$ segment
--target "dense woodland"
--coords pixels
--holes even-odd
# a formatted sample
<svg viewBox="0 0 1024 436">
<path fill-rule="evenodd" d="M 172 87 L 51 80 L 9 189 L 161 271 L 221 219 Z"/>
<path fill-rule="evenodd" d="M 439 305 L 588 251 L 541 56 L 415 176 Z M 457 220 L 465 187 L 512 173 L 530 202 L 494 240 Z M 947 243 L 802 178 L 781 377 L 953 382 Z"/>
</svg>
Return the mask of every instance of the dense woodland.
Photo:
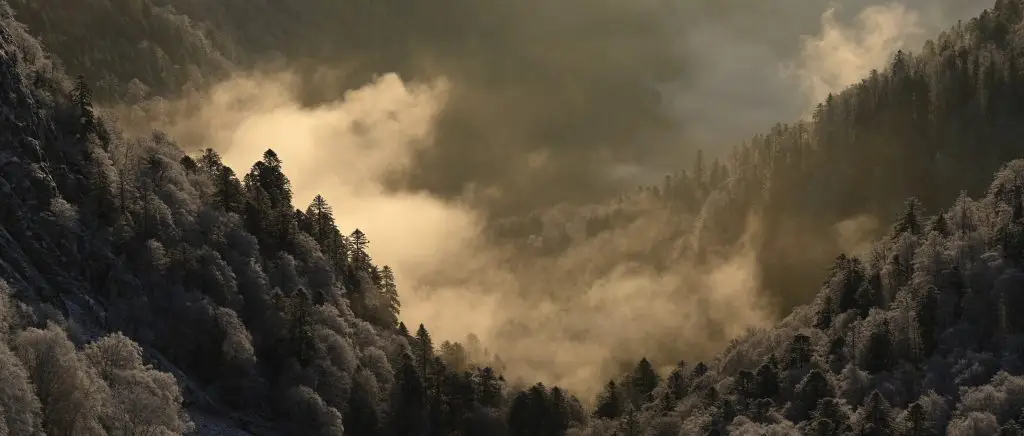
<svg viewBox="0 0 1024 436">
<path fill-rule="evenodd" d="M 822 274 L 837 251 L 833 226 L 840 221 L 866 215 L 887 223 L 902 212 L 906 198 L 915 197 L 931 213 L 947 207 L 964 191 L 973 196 L 984 195 L 994 173 L 1009 160 L 1020 157 L 1016 139 L 1020 134 L 1022 82 L 1020 1 L 1001 1 L 973 21 L 958 23 L 929 42 L 917 53 L 900 51 L 893 56 L 889 65 L 818 105 L 810 121 L 778 125 L 734 148 L 723 158 L 708 159 L 699 150 L 690 166 L 666 177 L 661 185 L 642 187 L 586 217 L 588 236 L 626 225 L 654 209 L 670 212 L 674 220 L 662 243 L 652 249 L 652 260 L 674 262 L 679 240 L 695 239 L 698 243 L 684 247 L 703 257 L 710 251 L 727 251 L 744 233 L 749 215 L 756 215 L 762 230 L 758 250 L 767 285 L 783 313 L 812 299 Z M 545 220 L 543 212 L 506 220 L 498 233 L 513 236 L 537 231 Z M 563 250 L 569 237 L 564 232 L 548 238 L 547 251 Z M 884 237 L 885 225 L 875 231 L 875 237 Z M 687 223 L 697 221 L 697 229 Z"/>
<path fill-rule="evenodd" d="M 0 380 L 0 434 L 155 434 L 492 435 L 891 434 L 1016 435 L 1024 433 L 1024 325 L 1013 317 L 1024 297 L 1024 168 L 1016 141 L 1022 119 L 1024 7 L 1019 0 L 999 0 L 991 11 L 945 32 L 917 53 L 897 53 L 888 67 L 822 103 L 811 121 L 777 127 L 736 148 L 727 160 L 704 160 L 587 215 L 588 236 L 622 226 L 655 208 L 700 222 L 700 241 L 691 248 L 701 257 L 736 243 L 754 211 L 766 230 L 758 248 L 769 288 L 787 316 L 774 328 L 750 331 L 707 362 L 680 362 L 666 375 L 640 355 L 633 369 L 609 381 L 599 397 L 579 399 L 557 386 L 507 384 L 498 358 L 473 341 L 433 344 L 427 324 L 411 329 L 399 322 L 400 298 L 391 268 L 373 261 L 371 235 L 338 228 L 325 198 L 294 199 L 280 159 L 271 149 L 243 175 L 224 165 L 214 149 L 187 154 L 166 134 L 131 137 L 97 114 L 97 100 L 167 95 L 212 79 L 250 53 L 292 50 L 285 37 L 246 40 L 250 32 L 290 31 L 256 23 L 254 31 L 229 21 L 234 3 L 218 2 L 223 11 L 199 11 L 205 2 L 83 1 L 66 10 L 21 0 L 0 3 L 0 279 Z M 863 213 L 892 221 L 868 254 L 836 256 L 823 237 L 835 222 Z M 538 215 L 507 220 L 495 236 L 515 239 L 538 224 Z M 654 263 L 692 228 L 681 228 L 648 254 Z M 557 253 L 566 239 L 555 234 L 532 248 Z M 121 21 L 100 27 L 71 19 L 100 16 Z M 143 44 L 125 28 L 145 28 Z M 267 46 L 238 48 L 239 39 Z"/>
</svg>

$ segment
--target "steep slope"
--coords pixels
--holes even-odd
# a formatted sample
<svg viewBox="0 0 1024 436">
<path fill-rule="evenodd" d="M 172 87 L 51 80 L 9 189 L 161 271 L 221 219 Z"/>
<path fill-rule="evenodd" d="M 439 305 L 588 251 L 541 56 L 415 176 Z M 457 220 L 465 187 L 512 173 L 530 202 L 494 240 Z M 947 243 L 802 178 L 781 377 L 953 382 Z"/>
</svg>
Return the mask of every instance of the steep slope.
<svg viewBox="0 0 1024 436">
<path fill-rule="evenodd" d="M 168 98 L 183 92 L 183 88 L 202 88 L 226 74 L 232 64 L 217 46 L 207 38 L 206 31 L 184 15 L 167 6 L 158 6 L 149 0 L 77 1 L 59 7 L 29 0 L 10 0 L 9 4 L 19 22 L 27 26 L 29 33 L 37 37 L 47 50 L 73 74 L 82 74 L 93 86 L 96 98 L 102 101 L 119 100 L 134 103 L 153 96 Z"/>
<path fill-rule="evenodd" d="M 560 208 L 500 221 L 492 225 L 493 239 L 515 246 L 524 296 L 537 307 L 552 303 L 559 315 L 546 317 L 538 310 L 517 314 L 511 332 L 528 331 L 572 337 L 574 321 L 593 308 L 594 295 L 621 270 L 640 271 L 658 279 L 683 275 L 683 280 L 653 280 L 656 285 L 629 283 L 637 290 L 607 310 L 590 327 L 597 337 L 580 336 L 580 343 L 614 343 L 612 360 L 627 360 L 630 367 L 641 354 L 660 366 L 680 359 L 709 359 L 742 329 L 766 319 L 776 321 L 815 297 L 823 272 L 838 251 L 860 252 L 888 229 L 884 223 L 901 212 L 905 198 L 917 194 L 926 211 L 936 210 L 955 200 L 963 189 L 973 196 L 984 195 L 990 175 L 1007 160 L 1021 155 L 1017 139 L 1021 118 L 1021 2 L 999 2 L 995 8 L 968 22 L 959 23 L 926 44 L 920 53 L 895 53 L 889 64 L 854 86 L 823 101 L 812 119 L 790 125 L 781 124 L 733 149 L 727 158 L 711 159 L 698 155 L 690 167 L 666 177 L 664 182 L 588 208 Z M 757 291 L 730 300 L 746 304 L 712 304 L 716 295 L 728 295 L 731 288 L 693 279 L 731 259 L 744 259 L 748 249 L 754 252 L 753 266 L 730 274 Z M 616 335 L 599 329 L 607 319 L 629 319 L 615 331 L 644 332 L 640 339 L 625 333 L 621 342 L 607 339 Z M 627 308 L 644 315 L 629 318 Z M 749 317 L 750 311 L 768 316 Z"/>
<path fill-rule="evenodd" d="M 419 348 L 410 348 L 411 335 L 396 322 L 398 303 L 390 270 L 373 265 L 367 252 L 367 238 L 358 231 L 345 238 L 338 232 L 321 197 L 307 212 L 293 210 L 288 183 L 272 150 L 240 182 L 212 150 L 192 161 L 163 134 L 129 138 L 94 113 L 90 87 L 82 77 L 69 84 L 17 22 L 6 4 L 0 2 L 0 75 L 3 142 L 0 212 L 0 279 L 3 337 L 0 348 L 5 374 L 0 400 L 3 429 L 18 434 L 119 434 L 143 432 L 174 434 L 193 428 L 202 433 L 233 427 L 260 434 L 374 434 L 396 431 L 398 425 L 426 426 L 428 419 L 453 429 L 471 411 L 477 426 L 498 425 L 503 382 L 495 371 L 446 365 L 437 358 L 421 325 Z M 449 386 L 490 392 L 490 400 L 425 394 Z M 181 409 L 187 406 L 195 424 Z"/>
<path fill-rule="evenodd" d="M 920 53 L 898 52 L 888 65 L 849 88 L 822 101 L 810 120 L 778 125 L 731 150 L 725 158 L 706 159 L 699 152 L 689 167 L 666 177 L 664 182 L 603 205 L 595 214 L 584 209 L 574 214 L 538 214 L 504 221 L 500 234 L 512 239 L 540 233 L 542 221 L 548 235 L 540 251 L 557 253 L 581 239 L 596 239 L 603 233 L 616 234 L 651 216 L 668 212 L 679 222 L 668 222 L 652 257 L 679 264 L 671 251 L 696 239 L 699 250 L 727 250 L 745 235 L 750 223 L 745 218 L 754 214 L 760 235 L 757 248 L 765 294 L 777 300 L 780 314 L 812 299 L 821 273 L 834 253 L 880 236 L 886 229 L 878 224 L 899 213 L 907 196 L 917 196 L 928 210 L 943 207 L 965 190 L 972 195 L 983 195 L 989 176 L 1008 160 L 1019 156 L 1020 121 L 1024 116 L 1020 34 L 1024 34 L 1020 1 L 1001 1 L 978 17 L 956 25 L 925 44 Z M 579 220 L 587 220 L 585 238 L 573 234 Z"/>
<path fill-rule="evenodd" d="M 97 210 L 110 195 L 102 190 L 109 180 L 103 169 L 105 131 L 93 123 L 81 92 L 68 99 L 60 79 L 33 39 L 13 19 L 7 4 L 0 2 L 0 71 L 3 144 L 0 184 L 0 359 L 3 374 L 0 390 L 0 428 L 6 434 L 95 434 L 114 427 L 125 432 L 181 433 L 192 425 L 181 409 L 182 393 L 174 378 L 145 364 L 141 348 L 122 334 L 102 336 L 95 317 L 100 314 L 88 283 L 90 259 L 101 258 L 102 247 L 91 244 L 89 238 L 103 216 L 80 216 L 80 210 Z M 72 342 L 88 344 L 77 349 Z"/>
<path fill-rule="evenodd" d="M 610 434 L 617 429 L 625 434 L 822 434 L 949 434 L 953 435 L 1020 434 L 1021 407 L 1024 403 L 1024 333 L 1017 316 L 1024 291 L 1024 238 L 1024 160 L 1013 160 L 997 173 L 985 197 L 975 201 L 962 195 L 949 209 L 929 217 L 922 214 L 918 201 L 911 199 L 886 236 L 863 257 L 838 256 L 814 303 L 799 308 L 774 328 L 753 331 L 738 339 L 709 365 L 680 363 L 661 383 L 641 364 L 635 373 L 604 392 L 596 408 L 599 418 L 581 434 Z"/>
</svg>

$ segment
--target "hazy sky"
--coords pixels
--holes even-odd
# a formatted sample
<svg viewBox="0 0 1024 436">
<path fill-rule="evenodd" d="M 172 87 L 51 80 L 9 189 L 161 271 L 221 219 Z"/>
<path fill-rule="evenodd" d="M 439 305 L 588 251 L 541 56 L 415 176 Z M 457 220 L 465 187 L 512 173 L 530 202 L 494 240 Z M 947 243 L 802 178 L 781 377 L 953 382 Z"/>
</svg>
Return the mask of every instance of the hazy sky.
<svg viewBox="0 0 1024 436">
<path fill-rule="evenodd" d="M 453 80 L 452 94 L 437 123 L 437 145 L 416 155 L 411 171 L 402 174 L 396 186 L 408 189 L 424 189 L 446 198 L 462 197 L 497 214 L 512 213 L 563 201 L 586 202 L 677 169 L 699 148 L 721 152 L 778 122 L 791 122 L 804 115 L 830 91 L 839 90 L 885 64 L 895 50 L 902 47 L 917 50 L 927 38 L 989 5 L 989 0 L 914 0 L 893 2 L 877 0 L 724 0 L 669 0 L 527 1 L 514 8 L 503 2 L 477 2 L 477 16 L 501 16 L 500 25 L 465 26 L 475 45 L 430 55 L 435 68 Z"/>
<path fill-rule="evenodd" d="M 917 51 L 926 39 L 932 38 L 961 19 L 969 19 L 994 3 L 990 0 L 856 0 L 692 1 L 684 0 L 685 8 L 692 8 L 697 16 L 708 17 L 692 21 L 686 34 L 687 46 L 700 67 L 669 96 L 670 103 L 689 129 L 687 133 L 700 142 L 715 144 L 743 139 L 751 134 L 766 131 L 772 124 L 797 119 L 827 94 L 857 81 L 873 68 L 881 68 L 895 48 Z"/>
</svg>

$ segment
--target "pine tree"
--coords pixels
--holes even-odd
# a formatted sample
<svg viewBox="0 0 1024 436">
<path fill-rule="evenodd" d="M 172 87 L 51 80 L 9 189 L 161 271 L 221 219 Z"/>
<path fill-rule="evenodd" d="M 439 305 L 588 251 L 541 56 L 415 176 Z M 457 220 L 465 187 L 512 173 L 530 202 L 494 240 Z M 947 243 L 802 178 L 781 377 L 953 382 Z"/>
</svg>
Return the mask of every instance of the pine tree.
<svg viewBox="0 0 1024 436">
<path fill-rule="evenodd" d="M 754 373 L 748 370 L 740 370 L 734 378 L 732 388 L 732 393 L 740 399 L 744 401 L 754 398 L 756 396 L 757 386 L 757 378 Z"/>
<path fill-rule="evenodd" d="M 215 188 L 213 203 L 228 212 L 239 213 L 243 212 L 243 189 L 234 172 L 230 167 L 221 165 L 214 170 Z"/>
<path fill-rule="evenodd" d="M 195 174 L 199 169 L 198 165 L 195 160 L 191 157 L 185 154 L 179 161 L 179 163 L 186 172 L 191 174 Z"/>
<path fill-rule="evenodd" d="M 384 266 L 381 270 L 380 274 L 381 278 L 380 285 L 380 289 L 387 304 L 387 308 L 390 316 L 397 320 L 400 313 L 401 306 L 393 270 L 388 266 Z"/>
<path fill-rule="evenodd" d="M 698 362 L 694 367 L 690 375 L 690 380 L 694 381 L 702 377 L 708 373 L 709 369 L 707 365 L 702 362 Z"/>
<path fill-rule="evenodd" d="M 312 232 L 310 234 L 325 251 L 331 248 L 329 243 L 333 242 L 333 237 L 337 230 L 333 215 L 333 210 L 321 194 L 317 194 L 307 208 L 306 213 L 310 222 Z"/>
<path fill-rule="evenodd" d="M 261 161 L 257 162 L 253 167 L 257 182 L 270 196 L 271 205 L 273 208 L 288 207 L 290 208 L 292 200 L 292 194 L 290 182 L 284 174 L 282 161 L 272 149 L 268 149 L 264 153 Z"/>
<path fill-rule="evenodd" d="M 407 338 L 411 335 L 407 327 L 404 323 L 405 322 L 399 322 L 397 331 L 400 336 L 400 337 Z"/>
<path fill-rule="evenodd" d="M 838 292 L 838 297 L 836 303 L 836 311 L 839 315 L 857 307 L 857 293 L 865 286 L 867 281 L 863 265 L 859 259 L 849 257 L 844 254 L 840 254 L 832 265 L 830 273 L 838 285 L 839 289 L 832 292 Z"/>
<path fill-rule="evenodd" d="M 594 412 L 595 416 L 599 418 L 610 419 L 615 419 L 621 416 L 624 410 L 624 406 L 620 394 L 618 387 L 614 381 L 609 381 L 602 393 L 598 396 Z"/>
<path fill-rule="evenodd" d="M 666 391 L 672 404 L 683 398 L 687 392 L 687 378 L 685 372 L 686 366 L 685 362 L 681 361 L 673 369 L 666 380 Z"/>
<path fill-rule="evenodd" d="M 904 421 L 901 426 L 900 431 L 900 436 L 934 436 L 935 434 L 932 427 L 932 423 L 929 422 L 927 414 L 924 408 L 920 402 L 914 402 L 907 410 L 905 414 Z"/>
<path fill-rule="evenodd" d="M 290 334 L 291 340 L 290 342 L 294 347 L 295 356 L 302 365 L 306 365 L 311 361 L 316 346 L 313 334 L 312 318 L 312 303 L 304 290 L 300 289 L 295 292 L 290 302 L 291 318 Z"/>
<path fill-rule="evenodd" d="M 632 403 L 635 408 L 639 408 L 642 404 L 652 401 L 651 394 L 658 385 L 660 381 L 660 379 L 653 367 L 646 358 L 642 358 L 634 369 L 629 381 L 629 389 L 632 394 L 631 399 Z"/>
<path fill-rule="evenodd" d="M 922 230 L 919 220 L 921 206 L 919 201 L 916 197 L 912 197 L 906 201 L 904 210 L 893 226 L 891 234 L 894 239 L 904 234 L 920 235 Z"/>
<path fill-rule="evenodd" d="M 818 370 L 813 370 L 806 375 L 797 388 L 798 398 L 802 406 L 804 412 L 810 414 L 816 411 L 819 401 L 832 397 L 836 394 L 828 380 L 822 372 Z M 801 418 L 806 419 L 810 415 L 805 415 Z"/>
<path fill-rule="evenodd" d="M 418 363 L 421 378 L 426 379 L 428 372 L 429 365 L 433 358 L 434 352 L 432 340 L 430 334 L 421 323 L 416 333 L 416 339 L 413 347 L 414 355 Z"/>
<path fill-rule="evenodd" d="M 817 309 L 814 327 L 820 330 L 827 330 L 832 324 L 834 312 L 834 307 L 831 294 L 826 293 L 823 297 L 821 305 Z"/>
<path fill-rule="evenodd" d="M 766 362 L 759 366 L 755 374 L 756 380 L 756 388 L 755 392 L 757 398 L 762 398 L 771 399 L 778 395 L 780 387 L 778 369 Z"/>
<path fill-rule="evenodd" d="M 883 296 L 881 290 L 866 282 L 861 284 L 855 295 L 857 313 L 860 318 L 867 318 L 871 309 L 881 306 L 883 302 Z M 896 286 L 903 286 L 903 279 L 909 275 L 902 274 L 898 265 L 894 274 L 897 278 Z M 897 255 L 894 261 L 898 264 L 898 256 Z"/>
<path fill-rule="evenodd" d="M 849 433 L 849 425 L 850 418 L 841 401 L 835 398 L 824 398 L 819 401 L 812 415 L 812 419 L 816 421 L 826 420 L 833 424 L 834 429 L 832 434 L 837 436 Z"/>
<path fill-rule="evenodd" d="M 893 425 L 892 410 L 890 405 L 876 389 L 868 398 L 860 412 L 861 416 L 859 434 L 866 436 L 888 436 L 893 434 Z"/>
<path fill-rule="evenodd" d="M 477 383 L 476 381 L 477 392 L 476 397 L 479 403 L 485 407 L 496 408 L 501 407 L 503 389 L 502 382 L 491 367 L 485 367 L 477 370 Z"/>
<path fill-rule="evenodd" d="M 77 113 L 78 119 L 78 129 L 77 134 L 81 141 L 90 134 L 97 133 L 98 127 L 93 107 L 93 102 L 92 91 L 84 76 L 80 74 L 76 76 L 71 95 L 71 99 Z"/>
<path fill-rule="evenodd" d="M 786 369 L 800 369 L 805 367 L 811 362 L 812 352 L 810 337 L 803 334 L 796 334 L 790 343 L 789 350 L 789 357 L 786 363 Z"/>
<path fill-rule="evenodd" d="M 211 148 L 204 149 L 198 158 L 197 162 L 200 168 L 212 176 L 218 173 L 223 166 L 222 159 L 218 152 Z"/>
<path fill-rule="evenodd" d="M 409 436 L 420 435 L 425 427 L 424 423 L 426 410 L 425 401 L 425 390 L 414 357 L 408 353 L 402 353 L 395 369 L 395 382 L 398 388 L 394 389 L 391 401 L 392 407 L 391 428 L 395 429 L 395 434 L 399 436 Z"/>
<path fill-rule="evenodd" d="M 550 420 L 546 433 L 553 435 L 563 435 L 570 425 L 569 406 L 569 399 L 560 387 L 555 386 L 550 389 L 548 397 L 548 404 Z"/>
</svg>

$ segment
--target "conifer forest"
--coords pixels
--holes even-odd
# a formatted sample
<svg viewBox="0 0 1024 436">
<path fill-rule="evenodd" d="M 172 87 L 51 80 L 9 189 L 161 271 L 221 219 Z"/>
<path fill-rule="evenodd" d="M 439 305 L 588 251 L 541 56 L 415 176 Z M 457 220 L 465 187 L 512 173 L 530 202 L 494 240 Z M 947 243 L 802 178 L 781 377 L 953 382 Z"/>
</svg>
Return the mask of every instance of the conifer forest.
<svg viewBox="0 0 1024 436">
<path fill-rule="evenodd" d="M 1024 0 L 776 0 L 0 0 L 0 435 L 269 435 L 375 436 L 1024 435 Z"/>
</svg>

